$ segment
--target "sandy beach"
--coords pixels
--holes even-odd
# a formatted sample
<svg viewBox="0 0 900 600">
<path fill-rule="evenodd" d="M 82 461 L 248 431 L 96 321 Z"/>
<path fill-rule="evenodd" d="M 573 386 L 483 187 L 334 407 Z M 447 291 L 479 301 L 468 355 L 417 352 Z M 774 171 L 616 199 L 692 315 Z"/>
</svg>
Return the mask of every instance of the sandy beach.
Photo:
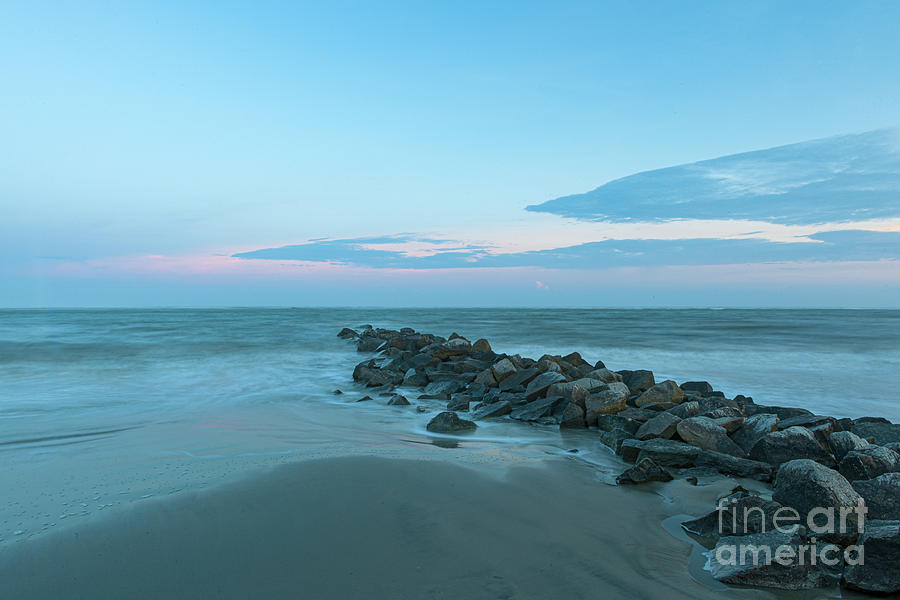
<svg viewBox="0 0 900 600">
<path fill-rule="evenodd" d="M 591 466 L 559 457 L 538 466 L 475 468 L 431 460 L 358 457 L 316 460 L 281 466 L 217 488 L 146 502 L 108 518 L 64 529 L 17 546 L 0 557 L 0 573 L 5 597 L 22 599 L 79 598 L 619 598 L 721 598 L 721 593 L 697 583 L 686 568 L 691 546 L 667 533 L 661 523 L 667 516 L 705 505 L 714 487 L 686 489 L 679 501 L 665 503 L 651 490 L 622 489 L 598 482 Z M 770 592 L 730 589 L 729 597 L 773 598 Z"/>
</svg>

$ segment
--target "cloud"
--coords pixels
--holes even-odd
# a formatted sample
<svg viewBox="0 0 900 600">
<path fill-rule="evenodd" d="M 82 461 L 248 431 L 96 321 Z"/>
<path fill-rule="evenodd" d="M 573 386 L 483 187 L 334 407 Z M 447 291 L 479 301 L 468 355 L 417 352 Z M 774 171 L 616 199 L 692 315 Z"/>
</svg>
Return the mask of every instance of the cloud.
<svg viewBox="0 0 900 600">
<path fill-rule="evenodd" d="M 900 216 L 900 130 L 886 129 L 859 134 L 839 136 L 718 158 L 699 162 L 639 173 L 609 182 L 589 192 L 566 196 L 528 207 L 528 211 L 545 212 L 580 219 L 619 222 L 682 219 L 732 219 L 755 220 L 786 224 L 804 224 L 887 218 Z"/>
<path fill-rule="evenodd" d="M 666 240 L 650 239 L 606 240 L 535 251 L 497 253 L 485 248 L 459 246 L 452 242 L 446 242 L 451 249 L 415 254 L 397 249 L 395 237 L 378 238 L 382 243 L 373 242 L 373 238 L 330 240 L 238 253 L 233 257 L 243 259 L 315 262 L 361 266 L 373 268 L 424 269 L 538 267 L 553 269 L 579 269 L 645 266 L 747 264 L 789 262 L 830 262 L 900 260 L 900 232 L 890 231 L 842 230 L 816 233 L 808 236 L 807 240 L 791 243 L 752 239 L 688 239 Z"/>
</svg>

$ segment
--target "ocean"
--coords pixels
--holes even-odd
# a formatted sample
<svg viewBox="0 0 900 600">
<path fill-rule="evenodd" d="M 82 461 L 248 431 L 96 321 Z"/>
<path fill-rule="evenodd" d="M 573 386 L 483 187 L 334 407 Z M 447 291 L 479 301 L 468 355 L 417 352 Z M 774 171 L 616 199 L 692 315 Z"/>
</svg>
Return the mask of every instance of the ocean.
<svg viewBox="0 0 900 600">
<path fill-rule="evenodd" d="M 900 310 L 416 309 L 297 309 L 3 310 L 0 314 L 0 484 L 7 498 L 0 510 L 0 544 L 19 542 L 77 519 L 93 519 L 143 499 L 210 486 L 266 466 L 307 458 L 367 454 L 401 456 L 410 445 L 435 443 L 423 426 L 442 406 L 435 401 L 415 402 L 423 408 L 382 406 L 383 401 L 356 404 L 363 391 L 351 381 L 352 367 L 366 356 L 335 335 L 343 326 L 409 327 L 446 336 L 455 331 L 469 338 L 488 338 L 495 351 L 535 357 L 579 351 L 590 362 L 601 360 L 611 369 L 651 369 L 658 380 L 707 380 L 730 397 L 743 393 L 759 403 L 798 406 L 839 417 L 882 416 L 900 422 Z M 590 440 L 589 432 L 564 434 L 554 429 L 503 420 L 487 422 L 466 442 L 476 460 L 528 460 L 578 444 L 584 456 L 603 466 L 607 452 Z"/>
</svg>

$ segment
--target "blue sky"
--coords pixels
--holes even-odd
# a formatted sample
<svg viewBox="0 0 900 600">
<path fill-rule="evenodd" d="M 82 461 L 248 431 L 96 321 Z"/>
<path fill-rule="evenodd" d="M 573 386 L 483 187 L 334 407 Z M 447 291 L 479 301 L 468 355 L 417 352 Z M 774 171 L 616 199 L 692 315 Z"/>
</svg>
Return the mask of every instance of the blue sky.
<svg viewBox="0 0 900 600">
<path fill-rule="evenodd" d="M 482 303 L 505 305 L 898 305 L 900 287 L 893 244 L 828 254 L 791 251 L 761 259 L 729 239 L 708 265 L 671 261 L 660 240 L 760 236 L 772 243 L 830 231 L 897 228 L 897 189 L 880 198 L 879 222 L 858 223 L 869 199 L 847 196 L 820 226 L 801 230 L 745 209 L 736 223 L 722 207 L 712 215 L 680 213 L 677 199 L 625 227 L 583 215 L 534 213 L 524 208 L 588 191 L 629 175 L 765 148 L 900 125 L 900 4 L 895 2 L 475 3 L 191 3 L 6 3 L 0 6 L 0 302 L 2 306 L 308 304 L 476 304 L 470 289 L 477 285 Z M 403 268 L 386 268 L 371 256 L 349 260 L 334 240 L 385 239 L 401 243 L 369 250 L 403 253 Z M 413 260 L 467 247 L 483 268 L 443 270 Z M 595 251 L 610 239 L 626 240 L 629 250 L 654 257 L 642 266 L 606 261 Z M 244 254 L 306 244 L 321 239 L 315 259 L 252 260 Z M 524 260 L 508 255 L 545 256 L 578 245 L 580 263 Z M 641 198 L 627 195 L 618 201 L 619 214 L 637 213 Z M 596 282 L 620 277 L 615 293 Z"/>
</svg>

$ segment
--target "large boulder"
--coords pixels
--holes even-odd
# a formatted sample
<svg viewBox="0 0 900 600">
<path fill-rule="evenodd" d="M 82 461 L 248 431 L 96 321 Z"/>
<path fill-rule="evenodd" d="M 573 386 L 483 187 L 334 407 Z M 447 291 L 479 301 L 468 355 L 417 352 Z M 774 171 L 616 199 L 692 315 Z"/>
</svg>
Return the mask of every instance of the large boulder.
<svg viewBox="0 0 900 600">
<path fill-rule="evenodd" d="M 424 395 L 429 396 L 440 397 L 444 395 L 451 395 L 465 389 L 465 383 L 456 379 L 447 379 L 449 380 L 438 381 L 434 381 L 425 386 L 423 390 Z"/>
<path fill-rule="evenodd" d="M 713 420 L 707 417 L 698 416 L 680 421 L 676 428 L 678 434 L 684 441 L 700 448 L 728 454 L 742 458 L 747 456 L 744 451 L 728 437 L 727 431 Z"/>
<path fill-rule="evenodd" d="M 872 418 L 864 418 L 853 420 L 852 432 L 865 439 L 873 439 L 875 444 L 882 445 L 900 442 L 900 424 L 893 424 L 884 419 Z"/>
<path fill-rule="evenodd" d="M 851 485 L 864 499 L 869 510 L 868 519 L 891 520 L 900 520 L 900 473 L 886 473 L 872 479 L 853 481 Z"/>
<path fill-rule="evenodd" d="M 504 391 L 523 389 L 527 385 L 541 373 L 538 368 L 523 368 L 499 382 L 499 390 Z"/>
<path fill-rule="evenodd" d="M 338 337 L 344 339 L 351 339 L 359 336 L 359 333 L 352 329 L 344 327 L 337 335 Z"/>
<path fill-rule="evenodd" d="M 830 467 L 836 464 L 834 457 L 821 446 L 810 431 L 802 427 L 794 426 L 781 431 L 774 432 L 767 435 L 754 445 L 750 452 L 750 458 L 756 460 L 776 465 L 799 459 L 811 459 Z"/>
<path fill-rule="evenodd" d="M 653 386 L 641 394 L 635 401 L 636 406 L 641 407 L 651 404 L 662 403 L 669 403 L 678 404 L 682 402 L 684 398 L 684 393 L 673 380 L 667 380 Z"/>
<path fill-rule="evenodd" d="M 500 417 L 510 414 L 512 410 L 512 403 L 508 401 L 500 401 L 490 404 L 485 405 L 475 410 L 471 413 L 472 417 L 477 420 Z"/>
<path fill-rule="evenodd" d="M 709 552 L 708 568 L 715 579 L 727 584 L 765 587 L 789 590 L 811 589 L 835 585 L 839 576 L 826 570 L 821 560 L 810 560 L 808 542 L 797 533 L 770 530 L 766 532 L 747 535 L 721 537 L 713 550 Z M 781 548 L 785 558 L 777 560 Z M 796 557 L 802 553 L 806 557 L 801 561 Z M 788 559 L 788 554 L 794 558 Z"/>
<path fill-rule="evenodd" d="M 455 412 L 445 411 L 434 417 L 426 426 L 426 430 L 437 433 L 454 433 L 475 430 L 477 426 L 474 422 L 460 418 Z"/>
<path fill-rule="evenodd" d="M 549 418 L 566 399 L 561 396 L 557 396 L 538 399 L 516 408 L 509 414 L 512 419 L 524 421 L 539 421 L 543 419 Z"/>
<path fill-rule="evenodd" d="M 772 481 L 773 468 L 770 464 L 738 457 L 728 454 L 708 450 L 704 450 L 696 456 L 694 463 L 696 467 L 710 467 L 723 474 L 732 476 L 750 478 L 765 482 Z"/>
<path fill-rule="evenodd" d="M 496 382 L 501 382 L 508 377 L 515 373 L 517 369 L 509 358 L 505 358 L 495 363 L 491 368 L 492 374 Z"/>
<path fill-rule="evenodd" d="M 846 455 L 846 454 L 852 450 L 863 448 L 870 445 L 867 441 L 853 433 L 848 431 L 838 431 L 829 436 L 828 443 L 830 448 L 837 461 L 841 461 Z"/>
<path fill-rule="evenodd" d="M 840 462 L 838 468 L 839 472 L 850 481 L 871 479 L 883 474 L 900 471 L 900 455 L 889 449 L 879 446 L 871 445 L 849 451 Z"/>
<path fill-rule="evenodd" d="M 646 440 L 656 438 L 670 439 L 675 434 L 677 425 L 681 422 L 680 418 L 667 412 L 663 412 L 647 421 L 636 430 L 635 437 L 640 440 Z"/>
<path fill-rule="evenodd" d="M 552 371 L 547 371 L 535 377 L 535 378 L 528 383 L 525 392 L 527 401 L 532 401 L 541 397 L 546 396 L 548 388 L 556 383 L 566 382 L 566 378 L 560 373 Z"/>
<path fill-rule="evenodd" d="M 390 406 L 408 406 L 411 404 L 406 397 L 400 394 L 395 394 L 388 400 L 387 404 Z"/>
<path fill-rule="evenodd" d="M 740 489 L 718 500 L 716 510 L 702 517 L 683 522 L 681 527 L 708 547 L 712 546 L 722 536 L 739 536 L 770 531 L 775 529 L 773 519 L 781 504 Z"/>
<path fill-rule="evenodd" d="M 777 471 L 772 499 L 797 511 L 803 525 L 815 525 L 822 530 L 811 529 L 809 533 L 823 539 L 845 543 L 851 543 L 861 529 L 860 520 L 864 521 L 865 502 L 863 498 L 840 473 L 808 458 L 785 462 Z M 827 514 L 821 512 L 832 510 L 833 521 L 826 523 Z M 813 524 L 807 518 L 814 509 Z M 841 519 L 842 514 L 847 516 Z"/>
<path fill-rule="evenodd" d="M 586 421 L 589 426 L 597 425 L 598 415 L 615 414 L 625 409 L 627 404 L 627 394 L 610 389 L 605 389 L 589 394 L 585 400 L 585 409 Z"/>
<path fill-rule="evenodd" d="M 681 468 L 694 466 L 701 450 L 694 446 L 673 440 L 652 439 L 642 442 L 635 440 L 626 440 L 623 444 L 623 458 L 625 458 L 624 446 L 632 442 L 639 444 L 638 451 L 635 461 L 645 458 L 650 458 L 660 465 Z"/>
<path fill-rule="evenodd" d="M 869 527 L 859 538 L 858 545 L 864 549 L 863 559 L 848 563 L 844 569 L 843 584 L 849 588 L 882 595 L 900 592 L 900 521 L 887 521 L 875 526 Z"/>
<path fill-rule="evenodd" d="M 607 387 L 603 381 L 587 377 L 583 377 L 570 382 L 564 381 L 552 384 L 547 390 L 547 396 L 562 396 L 568 399 L 572 399 L 576 386 L 588 391 Z"/>
<path fill-rule="evenodd" d="M 680 385 L 681 389 L 686 392 L 690 392 L 696 395 L 705 395 L 713 392 L 713 388 L 711 384 L 705 381 L 689 381 Z"/>
<path fill-rule="evenodd" d="M 627 386 L 632 394 L 639 394 L 646 391 L 655 385 L 654 374 L 648 370 L 622 370 L 617 373 L 622 376 L 622 380 Z"/>
<path fill-rule="evenodd" d="M 565 406 L 560 417 L 560 429 L 571 428 L 585 428 L 586 425 L 584 413 L 584 409 L 575 402 L 570 400 Z"/>
<path fill-rule="evenodd" d="M 633 466 L 627 469 L 615 479 L 618 484 L 639 484 L 653 481 L 662 482 L 667 482 L 673 479 L 672 475 L 666 470 L 658 465 L 649 458 L 643 458 Z"/>
</svg>

